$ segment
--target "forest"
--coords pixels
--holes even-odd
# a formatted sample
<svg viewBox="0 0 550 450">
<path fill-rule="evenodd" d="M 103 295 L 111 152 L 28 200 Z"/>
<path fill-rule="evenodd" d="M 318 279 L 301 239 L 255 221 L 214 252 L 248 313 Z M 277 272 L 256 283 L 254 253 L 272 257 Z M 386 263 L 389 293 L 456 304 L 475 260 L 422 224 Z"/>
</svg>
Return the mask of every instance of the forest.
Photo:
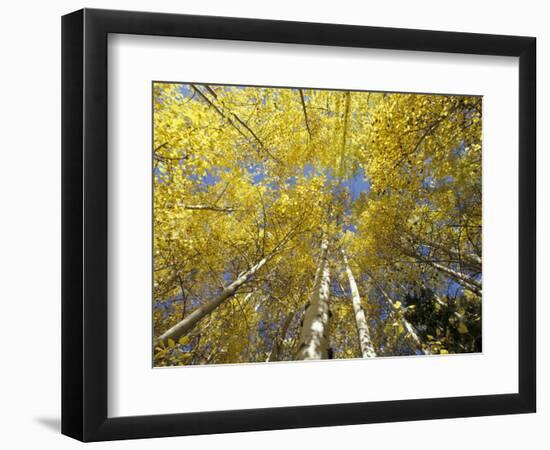
<svg viewBox="0 0 550 450">
<path fill-rule="evenodd" d="M 152 87 L 153 129 L 152 167 L 153 197 L 153 366 L 158 367 L 215 364 L 456 354 L 482 352 L 482 97 L 475 96 L 423 94 L 154 82 Z"/>
</svg>

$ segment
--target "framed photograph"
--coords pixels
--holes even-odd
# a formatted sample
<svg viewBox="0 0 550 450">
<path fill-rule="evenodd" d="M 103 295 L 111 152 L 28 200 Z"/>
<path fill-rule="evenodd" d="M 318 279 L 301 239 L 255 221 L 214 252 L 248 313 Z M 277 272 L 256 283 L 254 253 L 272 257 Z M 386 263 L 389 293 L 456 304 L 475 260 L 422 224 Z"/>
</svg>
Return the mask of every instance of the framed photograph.
<svg viewBox="0 0 550 450">
<path fill-rule="evenodd" d="M 536 412 L 535 140 L 536 38 L 231 18 L 84 9 L 62 17 L 62 433 L 83 441 L 93 441 Z"/>
</svg>

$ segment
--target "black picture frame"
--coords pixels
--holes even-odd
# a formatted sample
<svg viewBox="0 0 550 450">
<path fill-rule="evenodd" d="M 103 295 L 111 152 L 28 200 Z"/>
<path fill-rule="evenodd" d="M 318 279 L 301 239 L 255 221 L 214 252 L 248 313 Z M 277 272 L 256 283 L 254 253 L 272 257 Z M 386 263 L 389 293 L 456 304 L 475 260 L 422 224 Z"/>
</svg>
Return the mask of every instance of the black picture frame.
<svg viewBox="0 0 550 450">
<path fill-rule="evenodd" d="M 62 17 L 62 433 L 83 441 L 93 441 L 308 427 L 509 414 L 536 412 L 536 201 L 536 38 L 528 37 L 447 32 L 234 18 L 84 9 Z M 519 304 L 519 393 L 508 394 L 287 407 L 109 418 L 107 414 L 108 389 L 107 286 L 107 257 L 108 241 L 107 212 L 107 38 L 110 33 L 353 47 L 519 57 L 519 291 L 509 295 L 517 295 Z"/>
</svg>

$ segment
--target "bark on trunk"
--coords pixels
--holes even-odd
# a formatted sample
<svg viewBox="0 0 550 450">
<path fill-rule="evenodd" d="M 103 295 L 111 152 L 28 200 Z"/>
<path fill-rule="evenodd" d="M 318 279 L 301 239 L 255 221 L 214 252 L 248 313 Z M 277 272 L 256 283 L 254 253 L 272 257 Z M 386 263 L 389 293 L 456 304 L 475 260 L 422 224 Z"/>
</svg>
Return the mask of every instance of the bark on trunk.
<svg viewBox="0 0 550 450">
<path fill-rule="evenodd" d="M 371 357 L 375 357 L 376 353 L 374 349 L 364 311 L 361 305 L 361 300 L 356 282 L 350 267 L 348 261 L 345 251 L 342 249 L 342 254 L 345 267 L 348 278 L 350 289 L 352 303 L 354 312 L 360 347 L 361 353 L 363 358 Z"/>
<path fill-rule="evenodd" d="M 296 360 L 324 359 L 328 358 L 328 350 L 329 344 L 328 337 L 330 282 L 330 270 L 328 261 L 329 245 L 327 237 L 323 235 L 318 267 L 309 304 L 305 312 L 301 331 L 298 351 L 296 355 Z"/>
<path fill-rule="evenodd" d="M 169 339 L 176 341 L 182 336 L 189 332 L 198 322 L 213 311 L 228 299 L 234 296 L 240 287 L 252 279 L 269 258 L 265 257 L 241 275 L 223 290 L 219 296 L 202 305 L 194 310 L 186 317 L 157 338 L 156 342 L 165 342 Z"/>
</svg>

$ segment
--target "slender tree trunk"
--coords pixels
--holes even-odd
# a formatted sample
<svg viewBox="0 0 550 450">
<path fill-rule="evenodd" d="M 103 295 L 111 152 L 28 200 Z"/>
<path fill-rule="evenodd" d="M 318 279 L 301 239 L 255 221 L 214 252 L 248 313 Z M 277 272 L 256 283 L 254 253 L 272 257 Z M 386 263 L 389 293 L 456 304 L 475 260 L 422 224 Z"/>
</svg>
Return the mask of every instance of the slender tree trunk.
<svg viewBox="0 0 550 450">
<path fill-rule="evenodd" d="M 471 253 L 462 254 L 450 248 L 448 248 L 436 242 L 423 242 L 421 238 L 416 235 L 412 233 L 408 234 L 419 243 L 424 246 L 426 246 L 443 252 L 455 259 L 455 260 L 463 262 L 475 269 L 481 271 L 482 265 L 482 259 L 478 255 Z"/>
<path fill-rule="evenodd" d="M 222 207 L 214 205 L 209 205 L 197 204 L 195 205 L 186 204 L 182 205 L 176 205 L 184 209 L 189 210 L 202 210 L 218 212 L 226 212 L 230 213 L 232 212 L 241 211 L 241 209 L 233 207 Z"/>
<path fill-rule="evenodd" d="M 342 248 L 342 254 L 345 267 L 349 282 L 351 297 L 355 318 L 361 353 L 363 358 L 371 357 L 375 357 L 376 353 L 374 349 L 364 311 L 361 304 L 361 300 L 356 282 L 348 262 L 348 260 L 345 252 Z"/>
<path fill-rule="evenodd" d="M 281 348 L 285 339 L 288 329 L 296 313 L 292 312 L 287 315 L 284 321 L 274 340 L 271 352 L 265 362 L 280 361 L 280 356 Z"/>
<path fill-rule="evenodd" d="M 458 261 L 465 263 L 472 268 L 476 270 L 481 271 L 482 267 L 482 260 L 479 256 L 472 253 L 461 254 L 458 252 L 451 249 L 447 249 L 443 246 L 433 243 L 428 245 L 440 250 L 446 253 Z"/>
<path fill-rule="evenodd" d="M 328 259 L 329 247 L 327 236 L 323 234 L 319 263 L 309 304 L 306 309 L 300 334 L 299 347 L 295 359 L 299 360 L 320 359 L 324 359 L 328 358 L 328 350 L 329 346 L 328 335 L 329 311 L 330 283 L 330 271 Z"/>
<path fill-rule="evenodd" d="M 429 265 L 450 277 L 463 287 L 481 297 L 482 295 L 482 287 L 481 283 L 467 275 L 434 261 L 432 261 L 406 249 L 402 246 L 400 246 L 401 250 L 407 255 L 419 261 Z"/>
<path fill-rule="evenodd" d="M 431 266 L 437 269 L 451 277 L 465 288 L 480 296 L 482 295 L 481 284 L 467 275 L 460 272 L 454 270 L 448 267 L 433 261 L 427 261 Z"/>
<path fill-rule="evenodd" d="M 425 354 L 431 354 L 431 353 L 428 349 L 424 347 L 420 339 L 416 330 L 408 320 L 401 316 L 400 319 L 402 322 L 408 334 L 418 347 L 421 352 Z"/>
<path fill-rule="evenodd" d="M 420 350 L 425 354 L 431 354 L 431 352 L 426 348 L 424 346 L 418 335 L 418 333 L 415 328 L 403 315 L 400 309 L 398 318 L 396 319 L 400 320 L 407 333 L 411 340 L 413 340 Z M 377 285 L 380 291 L 383 295 L 386 300 L 392 308 L 392 315 L 394 315 L 394 308 L 395 310 L 394 302 L 384 289 L 379 285 Z"/>
<path fill-rule="evenodd" d="M 243 273 L 229 285 L 225 287 L 219 296 L 202 305 L 194 310 L 186 317 L 157 338 L 156 342 L 165 342 L 169 339 L 176 341 L 182 336 L 189 332 L 196 324 L 213 311 L 228 299 L 234 296 L 240 287 L 252 279 L 256 273 L 260 270 L 267 261 L 269 257 L 263 257 L 259 262 Z"/>
</svg>

